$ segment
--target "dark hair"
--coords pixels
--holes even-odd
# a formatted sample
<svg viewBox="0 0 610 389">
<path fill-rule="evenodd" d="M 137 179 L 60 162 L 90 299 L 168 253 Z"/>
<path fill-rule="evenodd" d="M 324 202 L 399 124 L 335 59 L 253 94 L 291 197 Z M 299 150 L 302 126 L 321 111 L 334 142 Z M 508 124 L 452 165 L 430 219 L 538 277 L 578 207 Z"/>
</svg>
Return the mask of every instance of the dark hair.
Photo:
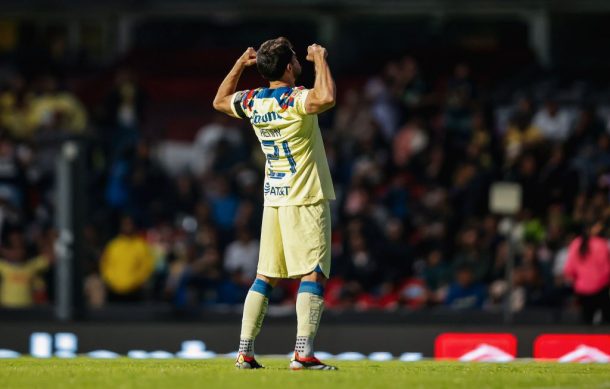
<svg viewBox="0 0 610 389">
<path fill-rule="evenodd" d="M 293 47 L 290 41 L 284 37 L 280 37 L 278 38 L 269 40 L 263 43 L 259 48 L 257 52 L 256 59 L 257 68 L 262 77 L 270 81 L 275 81 L 280 79 L 283 75 L 286 69 L 286 66 L 291 62 L 294 55 Z"/>
</svg>

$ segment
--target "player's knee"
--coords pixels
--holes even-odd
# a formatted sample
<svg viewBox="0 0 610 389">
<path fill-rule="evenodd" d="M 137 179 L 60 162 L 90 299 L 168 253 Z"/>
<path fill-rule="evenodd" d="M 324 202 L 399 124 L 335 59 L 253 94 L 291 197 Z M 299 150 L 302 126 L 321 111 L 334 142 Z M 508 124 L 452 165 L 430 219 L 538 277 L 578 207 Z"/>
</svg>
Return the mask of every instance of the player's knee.
<svg viewBox="0 0 610 389">
<path fill-rule="evenodd" d="M 257 274 L 256 279 L 261 280 L 270 285 L 272 286 L 270 287 L 275 287 L 279 280 L 280 279 L 265 276 L 261 274 Z"/>
<path fill-rule="evenodd" d="M 314 270 L 314 271 L 308 274 L 301 277 L 301 281 L 313 282 L 318 283 L 324 286 L 326 284 L 327 278 L 324 274 L 319 266 Z"/>
<path fill-rule="evenodd" d="M 299 293 L 309 293 L 318 296 L 323 297 L 324 293 L 324 284 L 319 282 L 302 280 L 299 287 L 298 292 Z"/>
<path fill-rule="evenodd" d="M 257 278 L 256 278 L 250 288 L 250 291 L 253 292 L 260 294 L 266 298 L 269 298 L 271 294 L 273 287 L 274 286 L 270 284 L 261 279 Z"/>
</svg>

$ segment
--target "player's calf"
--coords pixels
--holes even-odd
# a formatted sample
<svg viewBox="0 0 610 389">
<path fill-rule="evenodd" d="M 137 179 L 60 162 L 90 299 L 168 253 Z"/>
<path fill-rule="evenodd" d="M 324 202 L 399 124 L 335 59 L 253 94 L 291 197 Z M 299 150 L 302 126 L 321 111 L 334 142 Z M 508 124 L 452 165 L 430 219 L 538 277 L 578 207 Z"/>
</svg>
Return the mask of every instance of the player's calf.
<svg viewBox="0 0 610 389">
<path fill-rule="evenodd" d="M 241 369 L 254 369 L 263 367 L 254 359 L 254 340 L 260 331 L 267 308 L 269 295 L 272 289 L 272 285 L 264 280 L 257 278 L 254 282 L 247 295 L 244 305 L 238 357 L 235 366 Z"/>
<path fill-rule="evenodd" d="M 303 280 L 299 288 L 296 305 L 298 325 L 294 356 L 291 361 L 290 366 L 291 370 L 337 370 L 336 367 L 327 365 L 318 360 L 314 355 L 314 351 L 313 342 L 319 326 L 324 306 L 324 285 L 320 282 Z"/>
</svg>

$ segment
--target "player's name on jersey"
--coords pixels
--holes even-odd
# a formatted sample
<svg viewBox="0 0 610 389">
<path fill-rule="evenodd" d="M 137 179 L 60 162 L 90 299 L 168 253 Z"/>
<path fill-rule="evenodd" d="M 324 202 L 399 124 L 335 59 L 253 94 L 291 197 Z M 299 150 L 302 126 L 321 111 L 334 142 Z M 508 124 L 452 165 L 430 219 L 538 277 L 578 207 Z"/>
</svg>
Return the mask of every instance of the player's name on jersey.
<svg viewBox="0 0 610 389">
<path fill-rule="evenodd" d="M 252 115 L 251 122 L 252 124 L 256 124 L 269 122 L 274 120 L 285 119 L 282 117 L 276 112 L 271 111 L 266 113 L 262 115 L 258 114 L 257 110 L 254 110 Z"/>
<path fill-rule="evenodd" d="M 281 131 L 278 129 L 271 129 L 267 130 L 265 129 L 261 129 L 260 131 L 260 135 L 263 137 L 269 137 L 276 138 L 281 136 Z"/>
<path fill-rule="evenodd" d="M 282 196 L 286 196 L 289 194 L 290 186 L 272 186 L 268 183 L 266 183 L 264 187 L 264 194 L 267 195 Z"/>
</svg>

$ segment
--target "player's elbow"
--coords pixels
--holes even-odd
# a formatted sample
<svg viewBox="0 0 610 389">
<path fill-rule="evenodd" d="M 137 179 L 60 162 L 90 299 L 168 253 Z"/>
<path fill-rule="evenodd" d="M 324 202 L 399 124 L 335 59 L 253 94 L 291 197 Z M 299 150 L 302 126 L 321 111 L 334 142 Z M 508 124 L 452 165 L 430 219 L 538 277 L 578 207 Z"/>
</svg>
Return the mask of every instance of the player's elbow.
<svg viewBox="0 0 610 389">
<path fill-rule="evenodd" d="M 321 105 L 328 109 L 334 107 L 336 103 L 335 98 L 332 94 L 330 94 L 323 96 L 320 100 L 320 105 Z"/>
<path fill-rule="evenodd" d="M 212 104 L 214 109 L 217 111 L 222 111 L 222 107 L 223 107 L 222 101 L 218 100 L 219 99 L 214 99 L 213 104 Z"/>
</svg>

